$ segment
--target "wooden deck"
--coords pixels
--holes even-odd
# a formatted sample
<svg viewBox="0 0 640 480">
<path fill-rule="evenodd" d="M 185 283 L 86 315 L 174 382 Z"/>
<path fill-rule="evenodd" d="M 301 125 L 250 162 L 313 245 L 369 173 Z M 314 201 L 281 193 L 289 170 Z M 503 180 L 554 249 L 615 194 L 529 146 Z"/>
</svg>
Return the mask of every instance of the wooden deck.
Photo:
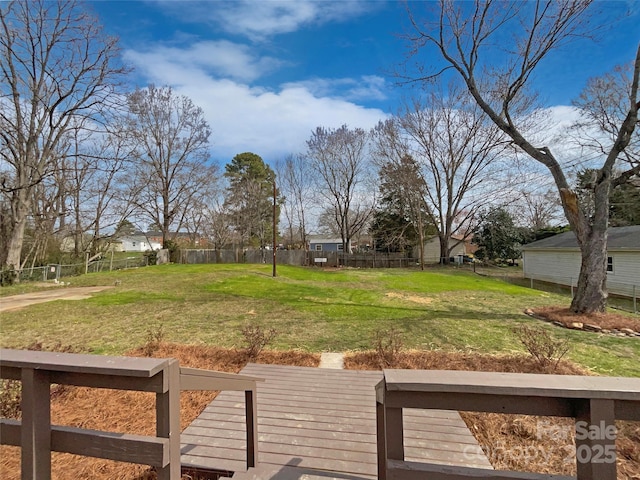
<svg viewBox="0 0 640 480">
<path fill-rule="evenodd" d="M 349 480 L 375 479 L 377 470 L 375 404 L 375 386 L 382 378 L 382 372 L 371 372 L 250 364 L 241 373 L 266 379 L 258 384 L 259 466 L 244 474 L 235 474 L 234 479 L 292 479 L 317 477 L 326 480 L 333 478 Z M 181 435 L 181 462 L 184 468 L 225 472 L 244 472 L 246 468 L 244 397 L 243 392 L 222 392 Z M 457 412 L 406 409 L 404 419 L 406 460 L 492 469 L 490 464 Z"/>
</svg>

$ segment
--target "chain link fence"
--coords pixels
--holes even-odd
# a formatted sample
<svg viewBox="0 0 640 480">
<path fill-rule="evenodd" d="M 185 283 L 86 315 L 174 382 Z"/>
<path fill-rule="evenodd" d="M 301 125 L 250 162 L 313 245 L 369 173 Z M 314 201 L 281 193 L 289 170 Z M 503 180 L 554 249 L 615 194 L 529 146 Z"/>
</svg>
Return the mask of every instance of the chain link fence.
<svg viewBox="0 0 640 480">
<path fill-rule="evenodd" d="M 111 258 L 101 259 L 90 262 L 71 264 L 50 264 L 45 266 L 31 267 L 24 268 L 15 274 L 16 280 L 20 282 L 57 281 L 64 277 L 78 276 L 83 274 L 143 267 L 148 266 L 148 257 L 144 256 L 133 256 L 131 257 L 116 259 Z M 5 276 L 5 270 L 0 273 Z"/>
<path fill-rule="evenodd" d="M 546 280 L 530 278 L 525 278 L 521 271 L 515 272 L 506 272 L 502 274 L 494 269 L 490 269 L 476 268 L 476 273 L 497 278 L 508 283 L 552 293 L 568 295 L 572 297 L 577 286 L 577 278 L 570 277 L 558 278 L 553 282 Z M 640 313 L 640 285 L 628 284 L 619 282 L 607 281 L 608 301 L 608 305 L 612 307 L 635 313 Z"/>
</svg>

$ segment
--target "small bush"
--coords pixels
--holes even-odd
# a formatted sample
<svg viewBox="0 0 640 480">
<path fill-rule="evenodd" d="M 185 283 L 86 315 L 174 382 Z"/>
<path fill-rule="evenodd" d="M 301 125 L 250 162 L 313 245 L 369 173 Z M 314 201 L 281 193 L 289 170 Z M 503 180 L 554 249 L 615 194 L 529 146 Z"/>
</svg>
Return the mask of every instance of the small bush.
<svg viewBox="0 0 640 480">
<path fill-rule="evenodd" d="M 404 346 L 404 337 L 401 331 L 392 326 L 389 330 L 376 330 L 373 335 L 372 341 L 374 350 L 375 350 L 379 365 L 383 368 L 392 366 L 396 362 L 397 358 Z"/>
<path fill-rule="evenodd" d="M 156 265 L 157 261 L 158 252 L 155 250 L 149 250 L 145 252 L 144 253 L 143 255 L 146 259 L 146 265 L 149 266 Z"/>
<path fill-rule="evenodd" d="M 179 246 L 175 241 L 171 240 L 166 240 L 163 245 L 163 249 L 168 249 L 169 253 L 169 258 L 170 262 L 174 263 L 178 263 L 179 259 Z"/>
<path fill-rule="evenodd" d="M 164 341 L 165 337 L 164 327 L 161 325 L 157 326 L 152 326 L 147 330 L 145 343 L 142 348 L 144 355 L 149 357 L 153 355 L 159 348 Z"/>
<path fill-rule="evenodd" d="M 9 286 L 14 284 L 17 278 L 17 273 L 12 264 L 8 269 L 0 271 L 0 286 Z"/>
<path fill-rule="evenodd" d="M 536 362 L 543 370 L 552 371 L 556 370 L 561 359 L 568 353 L 570 346 L 567 340 L 554 339 L 547 331 L 541 328 L 536 328 L 522 325 L 512 330 Z"/>
<path fill-rule="evenodd" d="M 268 344 L 272 342 L 277 335 L 277 331 L 273 328 L 265 329 L 258 325 L 247 324 L 242 327 L 241 332 L 247 345 L 246 350 L 247 357 L 251 360 L 256 359 L 260 353 Z"/>
</svg>

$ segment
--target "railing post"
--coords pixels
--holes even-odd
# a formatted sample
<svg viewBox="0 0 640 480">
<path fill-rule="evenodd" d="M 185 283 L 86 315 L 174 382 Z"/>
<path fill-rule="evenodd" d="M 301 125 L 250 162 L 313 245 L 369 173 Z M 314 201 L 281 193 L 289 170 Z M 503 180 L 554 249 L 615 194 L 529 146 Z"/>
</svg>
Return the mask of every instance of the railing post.
<svg viewBox="0 0 640 480">
<path fill-rule="evenodd" d="M 589 399 L 579 402 L 576 411 L 576 448 L 577 480 L 616 480 L 616 451 L 615 440 L 616 436 L 615 419 L 615 404 L 613 400 L 593 399 Z"/>
<path fill-rule="evenodd" d="M 257 414 L 257 401 L 256 390 L 255 386 L 253 389 L 245 391 L 246 426 L 247 444 L 247 467 L 255 467 L 257 463 L 258 447 Z"/>
<path fill-rule="evenodd" d="M 376 388 L 376 431 L 377 453 L 378 480 L 386 480 L 387 460 L 386 440 L 385 429 L 385 414 L 384 399 L 384 386 L 381 388 L 379 384 Z M 384 380 L 380 383 L 384 384 Z"/>
<path fill-rule="evenodd" d="M 50 415 L 50 393 L 49 372 L 28 368 L 23 368 L 21 373 L 22 391 L 21 407 L 22 411 L 21 442 L 22 448 L 21 457 L 22 480 L 51 480 L 51 438 Z"/>
<path fill-rule="evenodd" d="M 164 392 L 156 394 L 156 428 L 158 437 L 169 438 L 169 464 L 163 468 L 158 468 L 157 474 L 159 480 L 179 480 L 181 475 L 180 449 L 180 375 L 179 362 L 176 360 L 171 360 L 163 373 L 166 377 L 164 383 L 165 385 Z"/>
<path fill-rule="evenodd" d="M 385 436 L 387 455 L 387 459 L 400 460 L 404 460 L 403 427 L 403 413 L 402 408 L 394 408 L 385 406 Z"/>
</svg>

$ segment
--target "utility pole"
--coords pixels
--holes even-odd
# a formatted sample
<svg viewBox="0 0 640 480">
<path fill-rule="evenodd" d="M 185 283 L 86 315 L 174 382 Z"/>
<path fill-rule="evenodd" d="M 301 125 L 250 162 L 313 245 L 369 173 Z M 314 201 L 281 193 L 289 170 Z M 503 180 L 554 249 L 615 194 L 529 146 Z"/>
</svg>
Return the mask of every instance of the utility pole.
<svg viewBox="0 0 640 480">
<path fill-rule="evenodd" d="M 272 276 L 275 277 L 277 276 L 276 271 L 276 247 L 277 249 L 276 240 L 276 228 L 277 224 L 276 219 L 276 183 L 274 175 L 273 188 L 273 235 L 273 272 Z"/>
</svg>

